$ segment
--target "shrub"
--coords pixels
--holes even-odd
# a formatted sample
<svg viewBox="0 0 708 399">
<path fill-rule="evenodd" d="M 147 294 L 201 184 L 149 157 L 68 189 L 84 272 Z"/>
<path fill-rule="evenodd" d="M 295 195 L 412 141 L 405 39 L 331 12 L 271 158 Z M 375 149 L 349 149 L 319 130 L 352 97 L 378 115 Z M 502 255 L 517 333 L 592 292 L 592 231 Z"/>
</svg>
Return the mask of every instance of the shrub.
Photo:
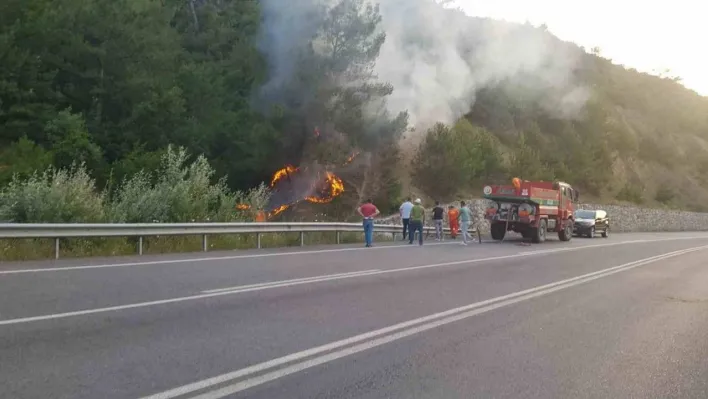
<svg viewBox="0 0 708 399">
<path fill-rule="evenodd" d="M 642 204 L 644 201 L 643 187 L 637 184 L 627 183 L 618 193 L 616 196 L 617 199 L 634 203 L 638 204 Z"/>
<path fill-rule="evenodd" d="M 24 179 L 16 174 L 8 185 L 0 190 L 0 220 L 17 223 L 63 223 L 117 222 L 121 223 L 180 222 L 194 222 L 252 220 L 254 212 L 267 204 L 269 193 L 267 186 L 263 185 L 245 192 L 230 192 L 223 178 L 212 184 L 214 171 L 204 156 L 199 156 L 192 163 L 188 163 L 188 154 L 183 148 L 175 149 L 169 147 L 162 157 L 160 168 L 153 174 L 142 170 L 124 181 L 111 201 L 106 200 L 106 195 L 96 190 L 94 181 L 88 174 L 83 164 L 66 169 L 49 168 L 42 173 L 35 173 Z M 238 211 L 233 208 L 240 203 L 251 205 L 251 211 Z"/>
<path fill-rule="evenodd" d="M 666 186 L 660 186 L 655 195 L 655 200 L 658 202 L 665 204 L 670 204 L 675 197 L 675 193 L 673 190 Z"/>
<path fill-rule="evenodd" d="M 105 221 L 106 217 L 104 196 L 95 190 L 95 181 L 88 175 L 84 165 L 80 164 L 67 169 L 57 169 L 50 167 L 41 174 L 36 172 L 24 180 L 15 175 L 10 183 L 0 191 L 0 220 L 18 223 L 84 223 Z"/>
<path fill-rule="evenodd" d="M 163 155 L 161 165 L 155 176 L 143 171 L 124 181 L 111 205 L 111 220 L 130 223 L 141 222 L 190 222 L 231 221 L 244 218 L 244 212 L 235 212 L 234 207 L 237 203 L 246 203 L 256 208 L 264 205 L 267 200 L 267 190 L 264 185 L 245 193 L 241 192 L 231 193 L 223 178 L 212 184 L 214 171 L 204 156 L 199 156 L 193 163 L 187 164 L 188 154 L 182 147 L 176 151 L 169 146 L 167 152 Z"/>
</svg>

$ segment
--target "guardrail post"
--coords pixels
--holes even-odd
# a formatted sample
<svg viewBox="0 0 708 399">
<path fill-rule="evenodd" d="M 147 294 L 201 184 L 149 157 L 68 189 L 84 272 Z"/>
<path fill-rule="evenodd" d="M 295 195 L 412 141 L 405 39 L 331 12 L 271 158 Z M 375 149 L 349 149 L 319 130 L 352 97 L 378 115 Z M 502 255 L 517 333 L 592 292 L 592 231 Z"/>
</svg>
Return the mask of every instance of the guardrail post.
<svg viewBox="0 0 708 399">
<path fill-rule="evenodd" d="M 138 245 L 138 255 L 143 255 L 143 237 L 141 236 L 139 236 Z"/>
<path fill-rule="evenodd" d="M 336 231 L 336 244 L 340 244 L 341 238 L 341 236 L 340 231 Z"/>
<path fill-rule="evenodd" d="M 304 232 L 301 231 L 300 234 L 300 246 L 304 246 Z"/>
<path fill-rule="evenodd" d="M 261 249 L 261 233 L 256 233 L 257 243 L 257 248 L 260 249 Z"/>
<path fill-rule="evenodd" d="M 204 252 L 207 252 L 208 248 L 208 243 L 207 236 L 205 233 L 202 237 L 202 248 Z"/>
<path fill-rule="evenodd" d="M 55 259 L 59 259 L 60 247 L 60 240 L 59 238 L 55 238 Z"/>
</svg>

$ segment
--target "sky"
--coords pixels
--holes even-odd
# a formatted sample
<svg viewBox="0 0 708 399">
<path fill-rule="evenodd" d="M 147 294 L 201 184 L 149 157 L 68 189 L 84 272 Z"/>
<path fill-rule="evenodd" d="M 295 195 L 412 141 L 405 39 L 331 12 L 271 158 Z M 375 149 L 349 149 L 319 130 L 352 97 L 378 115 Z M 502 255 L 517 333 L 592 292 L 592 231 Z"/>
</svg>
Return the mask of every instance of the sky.
<svg viewBox="0 0 708 399">
<path fill-rule="evenodd" d="M 708 12 L 708 5 L 699 0 L 613 0 L 576 1 L 566 0 L 453 0 L 455 5 L 470 15 L 523 23 L 527 21 L 537 26 L 545 23 L 550 31 L 563 40 L 574 42 L 588 49 L 598 46 L 603 57 L 612 59 L 614 63 L 624 65 L 645 72 L 670 70 L 669 76 L 680 76 L 684 85 L 708 97 L 708 53 L 705 41 L 708 36 L 708 21 L 705 16 Z"/>
</svg>

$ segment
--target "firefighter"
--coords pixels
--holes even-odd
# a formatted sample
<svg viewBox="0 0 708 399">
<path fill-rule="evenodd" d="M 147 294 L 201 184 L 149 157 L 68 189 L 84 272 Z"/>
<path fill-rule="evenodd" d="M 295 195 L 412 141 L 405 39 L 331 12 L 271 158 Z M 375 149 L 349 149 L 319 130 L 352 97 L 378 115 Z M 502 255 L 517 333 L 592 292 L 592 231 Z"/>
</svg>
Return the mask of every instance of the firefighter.
<svg viewBox="0 0 708 399">
<path fill-rule="evenodd" d="M 266 214 L 262 208 L 259 208 L 255 216 L 255 222 L 266 222 Z"/>
<path fill-rule="evenodd" d="M 456 239 L 457 234 L 459 230 L 459 225 L 458 221 L 459 211 L 452 205 L 448 206 L 448 223 L 450 228 L 450 232 L 451 238 Z"/>
</svg>

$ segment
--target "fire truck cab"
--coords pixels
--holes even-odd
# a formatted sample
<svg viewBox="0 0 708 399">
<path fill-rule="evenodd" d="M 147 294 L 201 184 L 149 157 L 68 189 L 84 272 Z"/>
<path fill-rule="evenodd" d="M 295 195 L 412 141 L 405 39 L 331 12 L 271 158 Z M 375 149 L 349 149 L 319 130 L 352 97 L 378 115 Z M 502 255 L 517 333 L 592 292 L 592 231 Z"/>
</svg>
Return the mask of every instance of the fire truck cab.
<svg viewBox="0 0 708 399">
<path fill-rule="evenodd" d="M 491 185 L 483 188 L 483 197 L 491 202 L 484 216 L 490 223 L 491 235 L 494 240 L 503 240 L 507 231 L 513 231 L 521 234 L 524 238 L 536 243 L 545 242 L 548 232 L 557 232 L 561 241 L 570 241 L 573 233 L 574 204 L 578 201 L 579 193 L 568 184 L 563 182 L 523 181 L 515 177 L 510 185 Z"/>
</svg>

